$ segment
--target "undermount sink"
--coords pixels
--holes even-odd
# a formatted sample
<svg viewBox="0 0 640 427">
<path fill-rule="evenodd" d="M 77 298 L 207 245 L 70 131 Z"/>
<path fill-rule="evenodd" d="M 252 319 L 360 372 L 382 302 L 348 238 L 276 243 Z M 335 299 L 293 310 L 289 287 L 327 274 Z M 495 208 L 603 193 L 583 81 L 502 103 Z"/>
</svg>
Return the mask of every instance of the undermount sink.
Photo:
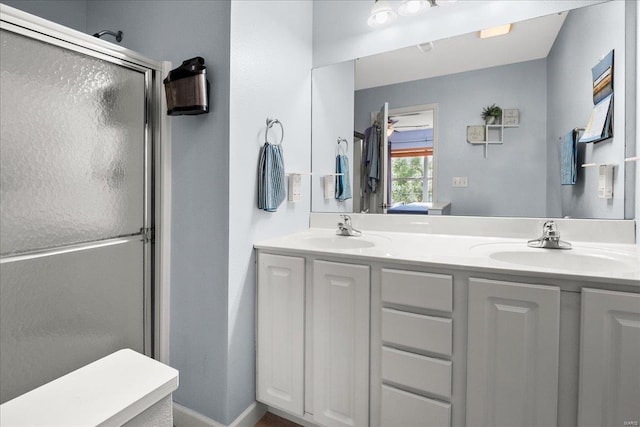
<svg viewBox="0 0 640 427">
<path fill-rule="evenodd" d="M 556 269 L 560 268 L 584 271 L 608 271 L 612 270 L 623 271 L 632 271 L 638 268 L 626 260 L 622 260 L 600 254 L 557 253 L 557 250 L 546 250 L 543 252 L 519 251 L 509 251 L 492 253 L 489 257 L 495 260 L 517 264 L 538 267 L 546 267 Z"/>
<path fill-rule="evenodd" d="M 530 248 L 516 244 L 486 244 L 476 246 L 472 249 L 484 251 L 491 259 L 502 262 L 524 266 L 553 269 L 572 270 L 583 272 L 605 272 L 609 271 L 626 272 L 638 271 L 640 267 L 640 261 L 637 257 L 623 252 L 584 247 L 567 250 Z"/>
<path fill-rule="evenodd" d="M 369 238 L 363 237 L 343 236 L 339 236 L 313 236 L 305 238 L 305 242 L 314 247 L 321 249 L 361 249 L 374 247 L 377 244 Z"/>
</svg>

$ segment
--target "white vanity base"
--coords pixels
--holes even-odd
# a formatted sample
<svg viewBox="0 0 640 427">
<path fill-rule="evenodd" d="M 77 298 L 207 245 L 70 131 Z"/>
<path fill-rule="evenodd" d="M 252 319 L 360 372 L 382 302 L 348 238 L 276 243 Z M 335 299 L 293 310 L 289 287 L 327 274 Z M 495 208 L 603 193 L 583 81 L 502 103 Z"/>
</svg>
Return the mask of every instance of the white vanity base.
<svg viewBox="0 0 640 427">
<path fill-rule="evenodd" d="M 254 244 L 257 251 L 257 400 L 279 410 L 283 417 L 315 425 L 384 427 L 429 424 L 449 427 L 510 425 L 583 426 L 597 419 L 597 425 L 636 425 L 640 417 L 636 398 L 640 390 L 637 362 L 640 310 L 640 249 L 634 242 L 634 221 L 558 220 L 562 236 L 573 243 L 572 251 L 554 251 L 529 248 L 526 240 L 539 234 L 544 219 L 488 218 L 406 215 L 352 215 L 353 226 L 363 232 L 361 237 L 336 237 L 337 214 L 312 214 L 310 230 Z M 368 355 L 361 351 L 369 340 Z M 359 375 L 361 368 L 370 375 Z"/>
<path fill-rule="evenodd" d="M 9 401 L 0 406 L 0 425 L 13 427 L 62 426 L 80 425 L 85 426 L 146 426 L 169 427 L 173 426 L 171 393 L 178 388 L 178 371 L 157 361 L 129 349 L 124 349 L 105 357 Z"/>
</svg>

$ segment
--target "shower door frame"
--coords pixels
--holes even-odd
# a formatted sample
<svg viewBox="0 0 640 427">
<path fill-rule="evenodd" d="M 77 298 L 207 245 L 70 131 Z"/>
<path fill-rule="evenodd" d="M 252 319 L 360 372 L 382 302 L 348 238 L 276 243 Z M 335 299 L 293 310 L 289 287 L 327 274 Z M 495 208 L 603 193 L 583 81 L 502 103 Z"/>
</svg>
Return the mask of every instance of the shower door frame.
<svg viewBox="0 0 640 427">
<path fill-rule="evenodd" d="M 144 229 L 152 229 L 153 241 L 145 245 L 144 264 L 144 350 L 147 355 L 165 363 L 169 363 L 170 249 L 171 190 L 171 133 L 170 122 L 165 114 L 166 102 L 163 95 L 162 78 L 171 68 L 171 63 L 152 60 L 133 51 L 70 28 L 52 22 L 0 3 L 0 28 L 18 34 L 143 73 L 145 80 L 145 104 L 144 157 L 145 161 L 144 194 Z M 85 248 L 96 243 L 78 246 Z"/>
</svg>

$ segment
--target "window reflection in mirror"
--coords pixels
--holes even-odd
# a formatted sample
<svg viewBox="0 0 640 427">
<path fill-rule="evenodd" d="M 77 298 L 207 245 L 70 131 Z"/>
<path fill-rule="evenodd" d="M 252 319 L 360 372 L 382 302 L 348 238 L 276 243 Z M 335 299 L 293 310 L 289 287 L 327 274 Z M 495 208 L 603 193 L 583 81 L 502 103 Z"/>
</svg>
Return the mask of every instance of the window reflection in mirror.
<svg viewBox="0 0 640 427">
<path fill-rule="evenodd" d="M 388 138 L 390 163 L 388 179 L 391 185 L 389 205 L 387 213 L 412 213 L 427 212 L 434 200 L 433 190 L 435 185 L 433 170 L 435 155 L 434 139 L 435 127 L 433 110 L 416 107 L 414 111 L 395 114 L 392 109 L 389 116 L 391 133 Z"/>
</svg>

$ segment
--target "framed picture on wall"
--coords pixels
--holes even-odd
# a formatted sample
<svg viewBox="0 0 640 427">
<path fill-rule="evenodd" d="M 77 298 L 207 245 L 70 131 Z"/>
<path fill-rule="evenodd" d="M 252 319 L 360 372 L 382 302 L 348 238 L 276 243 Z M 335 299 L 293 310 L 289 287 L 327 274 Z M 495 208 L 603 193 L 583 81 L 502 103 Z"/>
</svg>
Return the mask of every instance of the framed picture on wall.
<svg viewBox="0 0 640 427">
<path fill-rule="evenodd" d="M 506 126 L 515 126 L 519 125 L 519 109 L 503 109 L 503 125 Z"/>
<path fill-rule="evenodd" d="M 474 142 L 485 142 L 485 126 L 481 125 L 475 125 L 473 126 L 467 126 L 467 141 L 471 143 Z"/>
</svg>

